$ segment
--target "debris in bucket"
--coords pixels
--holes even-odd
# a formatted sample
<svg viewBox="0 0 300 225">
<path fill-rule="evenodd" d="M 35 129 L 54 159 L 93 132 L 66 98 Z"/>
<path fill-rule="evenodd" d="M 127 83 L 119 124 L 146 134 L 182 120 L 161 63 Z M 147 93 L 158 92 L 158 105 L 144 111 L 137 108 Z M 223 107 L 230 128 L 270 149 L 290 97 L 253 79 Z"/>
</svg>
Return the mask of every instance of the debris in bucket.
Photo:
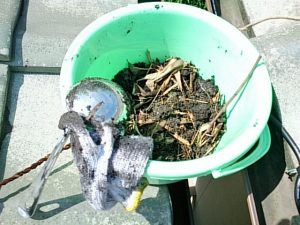
<svg viewBox="0 0 300 225">
<path fill-rule="evenodd" d="M 91 206 L 97 210 L 106 210 L 111 208 L 118 202 L 122 203 L 128 212 L 136 209 L 140 202 L 143 191 L 148 184 L 147 178 L 143 178 L 144 170 L 153 149 L 153 142 L 152 138 L 131 135 L 125 136 L 120 135 L 119 131 L 111 121 L 97 121 L 93 114 L 86 117 L 80 116 L 77 112 L 69 111 L 61 116 L 59 124 L 59 129 L 69 129 L 71 140 L 73 156 L 80 174 L 80 179 L 82 191 L 84 196 Z"/>
<path fill-rule="evenodd" d="M 225 114 L 223 113 L 215 122 L 211 123 L 222 107 L 221 100 L 221 94 L 218 88 L 214 83 L 214 78 L 206 80 L 200 76 L 196 67 L 190 63 L 188 63 L 179 58 L 171 58 L 162 63 L 157 60 L 153 63 L 148 54 L 148 58 L 151 63 L 149 66 L 144 63 L 129 64 L 129 67 L 124 69 L 117 74 L 113 80 L 121 86 L 128 94 L 131 98 L 132 102 L 132 111 L 129 120 L 125 122 L 126 134 L 135 134 L 152 137 L 154 141 L 154 148 L 152 158 L 156 160 L 173 161 L 195 159 L 212 153 L 225 130 Z"/>
</svg>

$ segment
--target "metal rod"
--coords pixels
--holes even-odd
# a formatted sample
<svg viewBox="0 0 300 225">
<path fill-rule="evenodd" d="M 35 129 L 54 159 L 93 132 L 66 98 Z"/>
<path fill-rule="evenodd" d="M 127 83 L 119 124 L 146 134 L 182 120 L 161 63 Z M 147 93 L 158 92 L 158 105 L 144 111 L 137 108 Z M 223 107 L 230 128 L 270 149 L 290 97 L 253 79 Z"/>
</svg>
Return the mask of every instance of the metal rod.
<svg viewBox="0 0 300 225">
<path fill-rule="evenodd" d="M 42 192 L 45 184 L 54 166 L 57 159 L 63 148 L 63 147 L 67 140 L 69 136 L 69 130 L 66 130 L 64 135 L 61 140 L 57 143 L 52 152 L 48 160 L 34 181 L 31 185 L 28 194 L 25 198 L 23 205 L 18 207 L 18 210 L 19 214 L 25 218 L 29 218 L 33 216 L 36 210 L 39 199 Z"/>
</svg>

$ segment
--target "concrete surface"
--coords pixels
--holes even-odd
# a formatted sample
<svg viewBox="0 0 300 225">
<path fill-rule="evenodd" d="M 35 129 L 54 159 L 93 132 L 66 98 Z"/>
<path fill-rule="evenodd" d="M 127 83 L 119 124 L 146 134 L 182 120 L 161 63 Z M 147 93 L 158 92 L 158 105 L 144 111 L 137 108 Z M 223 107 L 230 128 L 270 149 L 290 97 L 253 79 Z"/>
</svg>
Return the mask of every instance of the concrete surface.
<svg viewBox="0 0 300 225">
<path fill-rule="evenodd" d="M 91 208 L 82 196 L 80 188 L 79 175 L 75 166 L 72 162 L 72 156 L 70 151 L 66 151 L 61 154 L 56 164 L 55 169 L 45 186 L 37 211 L 33 219 L 25 219 L 18 215 L 16 207 L 24 201 L 29 184 L 35 177 L 40 168 L 9 184 L 1 188 L 0 195 L 0 224 L 79 224 L 131 225 L 166 225 L 171 224 L 171 206 L 168 191 L 166 186 L 155 187 L 151 186 L 146 188 L 141 205 L 137 211 L 133 213 L 126 213 L 121 205 L 115 206 L 112 210 L 103 212 L 98 212 Z M 59 94 L 59 75 L 35 74 L 21 74 L 12 74 L 8 95 L 7 105 L 9 110 L 9 122 L 13 127 L 11 133 L 7 134 L 2 144 L 0 154 L 0 178 L 10 176 L 16 172 L 28 166 L 35 161 L 50 152 L 62 135 L 62 131 L 57 128 L 59 118 L 62 113 L 62 105 Z"/>
<path fill-rule="evenodd" d="M 300 130 L 299 132 L 300 121 L 298 117 L 300 110 L 300 105 L 297 97 L 300 86 L 299 70 L 300 66 L 300 22 L 284 20 L 268 21 L 252 27 L 252 36 L 248 32 L 248 37 L 259 36 L 251 40 L 258 50 L 263 56 L 267 64 L 274 90 L 274 104 L 278 100 L 279 109 L 275 106 L 273 112 L 276 115 L 281 116 L 283 123 L 298 144 L 300 146 Z M 268 154 L 248 169 L 259 219 L 261 225 L 268 224 L 285 225 L 289 225 L 293 216 L 298 214 L 294 201 L 294 182 L 290 181 L 284 170 L 297 167 L 298 163 L 291 150 L 283 141 L 282 136 L 272 124 L 269 124 L 271 130 L 272 144 Z M 235 3 L 243 4 L 246 13 L 248 17 L 248 22 L 254 22 L 261 19 L 272 16 L 295 16 L 300 17 L 300 2 L 297 0 L 288 1 L 246 0 L 231 1 L 225 1 L 228 5 Z M 226 14 L 225 18 L 238 27 L 242 26 L 235 18 L 237 15 Z"/>
<path fill-rule="evenodd" d="M 295 16 L 300 18 L 300 0 L 291 0 L 287 1 L 277 0 L 240 0 L 244 2 L 245 9 L 251 23 L 256 21 L 267 17 L 282 16 Z M 272 32 L 276 31 L 278 29 L 288 29 L 296 23 L 300 24 L 299 20 L 298 22 L 286 20 L 273 20 L 271 21 L 267 21 L 263 23 L 253 26 L 253 29 L 255 36 L 260 36 L 265 34 L 267 35 Z"/>
<path fill-rule="evenodd" d="M 251 39 L 252 42 L 263 56 L 266 61 L 267 66 L 274 89 L 277 96 L 282 116 L 283 123 L 295 139 L 296 142 L 300 144 L 300 129 L 299 131 L 300 123 L 299 117 L 300 109 L 300 103 L 298 98 L 300 87 L 300 60 L 299 62 L 300 54 L 300 22 L 288 28 L 277 29 L 277 32 L 275 32 Z"/>
<path fill-rule="evenodd" d="M 12 37 L 14 30 L 16 22 L 17 22 L 19 10 L 21 5 L 21 0 L 0 0 L 0 35 L 0 61 L 9 61 L 10 59 L 11 48 L 11 44 L 13 37 Z"/>
<path fill-rule="evenodd" d="M 271 134 L 271 146 L 269 152 L 261 159 L 247 169 L 252 187 L 257 213 L 259 220 L 259 225 L 267 225 L 271 224 L 280 225 L 290 225 L 290 221 L 293 216 L 298 214 L 294 200 L 294 184 L 285 173 L 285 171 L 288 165 L 286 156 L 288 152 L 287 148 L 285 149 L 281 133 L 276 128 L 272 123 L 269 123 Z"/>
<path fill-rule="evenodd" d="M 10 64 L 15 67 L 15 70 L 31 72 L 46 72 L 59 73 L 63 58 L 68 48 L 72 41 L 81 30 L 97 18 L 106 13 L 120 7 L 130 4 L 137 3 L 137 0 L 119 0 L 115 1 L 99 0 L 81 0 L 77 1 L 71 0 L 24 0 L 23 12 L 17 27 L 16 28 L 16 37 L 14 45 L 16 49 L 15 54 L 15 61 Z"/>
<path fill-rule="evenodd" d="M 6 129 L 4 133 L 8 133 L 2 143 L 0 154 L 0 179 L 7 177 L 22 169 L 52 150 L 62 133 L 57 128 L 58 119 L 62 112 L 59 96 L 57 75 L 48 75 L 44 73 L 59 73 L 63 57 L 74 37 L 88 24 L 102 14 L 129 3 L 137 3 L 133 0 L 123 1 L 90 0 L 86 1 L 80 0 L 24 0 L 21 18 L 18 23 L 13 44 L 15 51 L 13 61 L 9 63 L 11 71 L 20 71 L 37 72 L 41 74 L 33 74 L 13 73 L 10 85 L 7 104 L 9 117 L 5 120 Z M 165 187 L 152 187 L 147 189 L 140 210 L 135 213 L 129 214 L 124 212 L 121 206 L 116 206 L 112 211 L 96 213 L 84 200 L 81 194 L 77 171 L 73 164 L 70 152 L 63 152 L 57 163 L 56 169 L 46 185 L 36 216 L 32 219 L 26 220 L 17 215 L 16 207 L 23 199 L 28 186 L 37 173 L 39 169 L 8 185 L 3 187 L 0 192 L 0 224 L 41 224 L 45 223 L 72 224 L 170 224 L 171 213 L 168 192 Z M 259 37 L 252 40 L 266 60 L 277 97 L 279 101 L 283 122 L 299 145 L 300 141 L 298 116 L 300 109 L 297 97 L 300 83 L 299 72 L 299 46 L 299 22 L 275 20 L 267 22 L 253 27 L 254 33 Z M 277 159 L 285 160 L 281 153 L 274 158 L 268 154 L 269 161 L 261 161 L 261 165 L 254 172 L 260 175 L 261 182 L 256 183 L 264 193 L 259 200 L 267 224 L 288 224 L 295 211 L 291 196 L 285 199 L 293 187 L 293 183 L 289 183 L 284 174 L 285 164 Z M 298 0 L 285 1 L 249 0 L 240 0 L 243 4 L 251 22 L 270 16 L 300 16 Z M 0 26 L 9 24 L 13 25 L 12 17 L 16 11 L 16 7 L 10 10 L 5 4 L 20 3 L 16 0 L 5 1 L 0 0 Z M 0 87 L 2 88 L 7 77 L 0 75 Z M 0 60 L 8 60 L 7 55 L 8 49 L 5 54 L 0 52 Z M 0 64 L 0 74 L 5 74 L 7 67 Z M 275 185 L 269 190 L 264 186 L 269 181 Z M 3 36 L 1 31 L 0 40 L 0 49 L 2 43 L 8 44 L 8 40 L 1 42 Z M 272 175 L 272 170 L 276 171 L 280 168 L 279 176 Z M 3 104 L 3 88 L 0 96 Z M 261 173 L 266 170 L 269 162 L 268 173 Z M 218 217 L 218 211 L 211 215 Z M 283 209 L 290 210 L 288 215 Z M 8 29 L 10 36 L 13 31 Z"/>
<path fill-rule="evenodd" d="M 252 43 L 256 46 L 266 62 L 275 93 L 274 99 L 278 99 L 279 109 L 272 112 L 281 115 L 283 124 L 299 146 L 300 144 L 300 122 L 299 118 L 300 104 L 298 96 L 300 87 L 300 63 L 299 59 L 300 55 L 300 24 L 296 24 L 292 26 L 277 28 L 276 32 L 265 34 L 256 38 L 251 39 Z M 289 225 L 292 217 L 298 214 L 294 201 L 294 183 L 290 181 L 285 173 L 285 168 L 295 168 L 298 164 L 289 148 L 285 148 L 280 133 L 276 132 L 276 128 L 271 125 L 272 143 L 269 153 L 254 165 L 248 169 L 255 197 L 257 201 L 257 206 L 260 218 L 265 222 L 260 224 L 272 224 Z"/>
<path fill-rule="evenodd" d="M 0 157 L 0 180 L 8 177 L 28 166 L 51 151 L 63 134 L 57 127 L 59 118 L 62 113 L 62 105 L 59 92 L 59 72 L 64 55 L 75 36 L 87 25 L 101 15 L 114 9 L 138 2 L 133 0 L 120 0 L 114 1 L 96 0 L 80 1 L 68 0 L 24 0 L 22 10 L 21 17 L 18 21 L 13 44 L 14 56 L 8 67 L 0 64 L 0 102 L 1 116 L 6 107 L 4 121 L 1 122 L 2 130 Z M 139 225 L 167 225 L 172 223 L 172 210 L 167 186 L 156 187 L 152 186 L 146 188 L 140 207 L 135 213 L 126 213 L 121 205 L 115 206 L 111 211 L 97 212 L 88 205 L 81 193 L 77 168 L 73 165 L 71 151 L 62 152 L 56 164 L 55 169 L 46 184 L 35 216 L 31 219 L 25 219 L 18 215 L 16 207 L 24 201 L 29 185 L 39 172 L 41 167 L 13 182 L 2 187 L 0 193 L 0 224 L 74 224 Z M 8 77 L 7 70 L 12 70 L 6 105 L 5 104 L 5 87 Z M 13 11 L 6 8 L 8 13 L 5 18 L 9 19 Z M 24 70 L 32 73 L 24 75 Z M 2 12 L 2 3 L 0 12 Z"/>
<path fill-rule="evenodd" d="M 299 59 L 300 55 L 300 22 L 281 20 L 275 20 L 266 22 L 252 27 L 252 35 L 248 33 L 248 37 L 253 37 L 254 34 L 260 37 L 250 39 L 263 56 L 267 64 L 274 90 L 274 101 L 278 100 L 279 109 L 272 112 L 281 116 L 283 123 L 298 144 L 300 145 L 300 133 L 299 129 L 300 123 L 299 117 L 300 107 L 299 101 L 297 97 L 300 86 L 300 63 Z M 256 203 L 256 208 L 260 221 L 260 225 L 268 224 L 285 225 L 290 225 L 291 218 L 298 213 L 294 203 L 294 182 L 290 181 L 284 170 L 297 167 L 298 163 L 290 149 L 283 142 L 282 136 L 276 131 L 277 129 L 270 124 L 272 137 L 272 144 L 269 153 L 255 164 L 248 168 L 249 175 Z M 241 22 L 245 15 L 241 14 L 233 13 L 240 4 L 244 5 L 245 13 L 248 14 L 248 22 L 254 22 L 265 17 L 276 16 L 295 16 L 300 17 L 300 2 L 296 0 L 286 1 L 237 0 L 221 1 L 221 7 L 225 13 L 221 16 L 237 27 L 244 26 Z"/>
</svg>

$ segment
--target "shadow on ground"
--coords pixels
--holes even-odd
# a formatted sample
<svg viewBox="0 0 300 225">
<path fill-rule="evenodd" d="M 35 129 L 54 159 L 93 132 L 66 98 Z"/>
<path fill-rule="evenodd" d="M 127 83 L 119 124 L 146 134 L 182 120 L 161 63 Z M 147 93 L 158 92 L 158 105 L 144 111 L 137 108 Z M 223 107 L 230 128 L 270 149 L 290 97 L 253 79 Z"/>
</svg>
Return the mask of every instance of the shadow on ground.
<svg viewBox="0 0 300 225">
<path fill-rule="evenodd" d="M 32 219 L 37 220 L 44 220 L 56 215 L 80 203 L 84 201 L 86 201 L 85 200 L 82 194 L 78 194 L 70 196 L 63 198 L 57 199 L 45 202 L 38 204 L 37 209 L 37 210 L 32 218 Z M 53 208 L 49 210 L 46 209 L 49 208 Z"/>
<path fill-rule="evenodd" d="M 286 164 L 286 160 L 283 137 L 280 129 L 279 131 L 274 124 L 269 121 L 268 124 L 271 134 L 271 146 L 269 152 L 260 160 L 248 168 L 248 172 L 255 200 L 257 213 L 259 218 L 260 224 L 262 225 L 266 224 L 266 219 L 264 213 L 264 209 L 262 203 L 278 185 L 285 174 Z M 275 92 L 273 91 L 273 104 L 271 113 L 273 116 L 281 121 L 281 115 L 280 110 Z M 278 225 L 282 225 L 289 224 L 289 220 L 285 219 L 280 221 Z"/>
<path fill-rule="evenodd" d="M 163 224 L 168 223 L 165 221 L 169 221 L 170 218 L 164 214 L 165 215 L 161 215 L 158 213 L 164 213 L 167 211 L 163 210 L 161 211 L 163 212 L 158 212 L 157 208 L 158 204 L 158 199 L 166 199 L 165 195 L 168 193 L 162 189 L 164 187 L 160 188 L 156 196 L 154 197 L 142 199 L 140 206 L 136 211 L 136 213 L 138 213 L 142 215 L 151 225 L 159 224 Z M 165 205 L 165 207 L 171 208 L 170 203 L 171 202 L 162 202 L 161 204 Z M 160 221 L 158 220 L 162 218 L 166 218 L 165 219 L 164 221 Z M 161 205 L 158 207 L 162 207 Z M 171 213 L 170 211 L 170 215 L 171 217 Z"/>
<path fill-rule="evenodd" d="M 3 142 L 6 137 L 9 144 L 10 135 L 8 134 L 12 131 L 12 127 L 10 123 L 10 122 L 13 123 L 14 117 L 15 112 L 11 115 L 12 111 L 9 111 L 7 104 L 6 104 L 3 123 L 1 128 L 0 145 L 1 149 L 0 154 L 0 180 L 4 180 L 4 174 L 6 165 L 7 147 L 3 147 Z M 13 39 L 12 51 L 14 52 L 13 56 L 13 60 L 19 60 L 23 62 L 22 52 L 20 53 L 21 57 L 20 59 L 16 59 L 16 55 L 17 55 L 15 51 L 18 49 L 18 51 L 22 51 L 22 48 L 15 48 L 16 44 L 19 44 L 19 46 L 22 46 L 22 42 L 23 36 L 26 30 L 27 15 L 28 9 L 28 0 L 21 1 L 21 3 L 20 12 L 16 27 L 15 28 L 13 36 L 14 40 Z M 9 86 L 7 98 L 9 98 L 10 89 L 11 89 L 12 80 L 9 80 Z M 0 201 L 0 215 L 2 211 L 4 207 L 4 206 L 2 201 Z M 23 82 L 22 80 L 19 86 L 20 88 Z M 17 102 L 17 100 L 18 96 L 15 96 Z M 9 116 L 11 119 L 11 121 L 9 121 Z M 0 189 L 1 191 L 1 186 Z"/>
</svg>

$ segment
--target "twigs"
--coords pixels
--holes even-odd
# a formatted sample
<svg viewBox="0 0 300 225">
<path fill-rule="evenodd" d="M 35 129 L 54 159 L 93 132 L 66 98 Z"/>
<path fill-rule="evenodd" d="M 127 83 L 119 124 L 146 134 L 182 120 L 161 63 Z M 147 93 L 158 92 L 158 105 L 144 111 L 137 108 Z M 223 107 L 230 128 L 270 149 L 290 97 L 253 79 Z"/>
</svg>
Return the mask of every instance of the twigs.
<svg viewBox="0 0 300 225">
<path fill-rule="evenodd" d="M 244 31 L 250 28 L 251 27 L 266 21 L 271 20 L 283 19 L 287 20 L 300 21 L 300 17 L 296 17 L 280 16 L 274 16 L 276 17 L 271 17 L 265 18 L 249 24 L 245 26 L 239 28 L 240 31 Z"/>
<path fill-rule="evenodd" d="M 196 67 L 178 58 L 171 58 L 162 63 L 149 61 L 150 65 L 139 63 L 130 65 L 129 69 L 137 79 L 134 81 L 133 90 L 128 92 L 132 94 L 134 112 L 130 117 L 126 128 L 128 134 L 136 133 L 146 136 L 151 136 L 154 140 L 154 152 L 153 159 L 157 158 L 165 160 L 173 160 L 192 159 L 200 156 L 204 154 L 204 148 L 209 149 L 212 145 L 209 141 L 203 142 L 199 148 L 199 143 L 195 144 L 199 138 L 196 140 L 199 128 L 203 124 L 202 120 L 209 120 L 211 114 L 220 109 L 220 94 L 217 88 L 211 80 L 204 80 L 200 78 Z M 219 131 L 214 133 L 214 140 L 216 140 L 223 131 L 224 124 L 222 123 Z M 116 76 L 115 81 L 125 89 L 127 84 L 120 83 L 121 79 Z M 149 52 L 146 58 L 151 59 Z M 119 73 L 120 78 L 125 76 Z M 145 68 L 137 66 L 143 65 Z"/>
<path fill-rule="evenodd" d="M 196 68 L 192 65 L 178 58 L 171 58 L 162 63 L 157 60 L 139 69 L 137 65 L 142 65 L 142 63 L 132 65 L 138 75 L 133 74 L 134 80 L 133 91 L 130 90 L 134 111 L 131 115 L 126 127 L 127 134 L 135 133 L 153 137 L 154 143 L 153 159 L 166 160 L 182 160 L 198 158 L 212 153 L 219 142 L 221 136 L 224 132 L 225 128 L 225 112 L 228 106 L 244 87 L 251 77 L 255 68 L 261 57 L 259 56 L 251 70 L 245 79 L 227 102 L 223 106 L 220 104 L 222 97 L 220 92 L 211 80 L 205 80 L 200 77 Z M 128 84 L 117 82 L 124 80 L 115 78 L 115 81 L 122 86 Z M 119 73 L 121 79 L 125 74 Z M 147 59 L 152 60 L 149 53 Z"/>
<path fill-rule="evenodd" d="M 239 93 L 243 88 L 248 81 L 249 81 L 252 76 L 255 69 L 261 58 L 261 56 L 259 55 L 255 62 L 250 71 L 244 80 L 240 85 L 238 88 L 227 102 L 223 105 L 221 109 L 216 115 L 213 119 L 213 120 L 210 121 L 209 126 L 203 134 L 201 139 L 207 135 L 210 131 L 212 127 L 217 120 L 226 110 L 228 106 Z"/>
<path fill-rule="evenodd" d="M 47 155 L 43 157 L 28 167 L 24 169 L 23 170 L 18 172 L 12 176 L 1 181 L 0 182 L 0 188 L 5 185 L 19 178 L 35 169 L 43 163 L 48 160 L 48 159 L 50 155 L 51 154 L 47 154 Z M 64 146 L 62 150 L 66 150 L 70 149 L 71 145 L 72 144 L 68 144 Z"/>
<path fill-rule="evenodd" d="M 159 125 L 163 128 L 167 130 L 176 140 L 185 145 L 189 147 L 191 146 L 190 142 L 179 135 L 177 134 L 179 133 L 172 133 L 172 129 L 168 126 L 166 121 L 161 121 L 160 123 L 159 121 Z"/>
</svg>

